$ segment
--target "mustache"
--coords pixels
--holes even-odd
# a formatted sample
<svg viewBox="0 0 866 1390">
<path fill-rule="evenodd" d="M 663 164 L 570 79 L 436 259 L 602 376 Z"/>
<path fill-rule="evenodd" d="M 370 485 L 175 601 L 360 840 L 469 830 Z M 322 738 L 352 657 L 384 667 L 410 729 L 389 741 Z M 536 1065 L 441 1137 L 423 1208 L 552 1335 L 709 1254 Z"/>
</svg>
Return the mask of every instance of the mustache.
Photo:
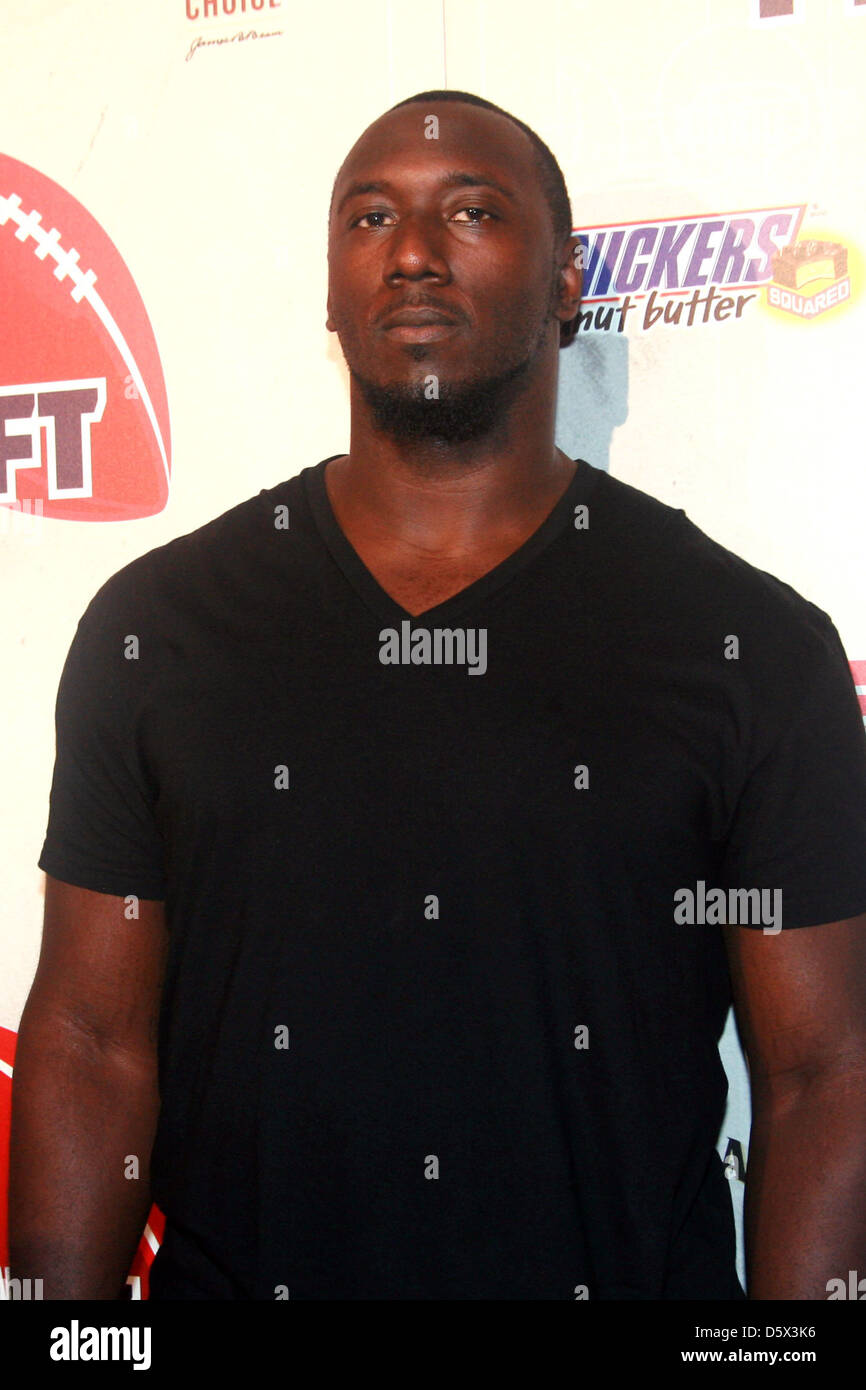
<svg viewBox="0 0 866 1390">
<path fill-rule="evenodd" d="M 456 321 L 465 321 L 465 314 L 455 305 L 425 293 L 419 293 L 411 295 L 407 295 L 385 306 L 374 322 L 379 323 L 393 314 L 404 309 L 428 309 L 446 316 Z"/>
</svg>

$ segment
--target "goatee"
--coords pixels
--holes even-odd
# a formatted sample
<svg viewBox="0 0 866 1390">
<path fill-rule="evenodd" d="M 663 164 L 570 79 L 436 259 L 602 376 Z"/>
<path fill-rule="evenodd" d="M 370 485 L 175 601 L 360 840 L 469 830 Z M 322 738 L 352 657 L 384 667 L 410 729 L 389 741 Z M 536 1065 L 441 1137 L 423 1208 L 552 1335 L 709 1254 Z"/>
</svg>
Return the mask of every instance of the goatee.
<svg viewBox="0 0 866 1390">
<path fill-rule="evenodd" d="M 532 361 L 530 356 L 497 375 L 481 379 L 455 382 L 439 381 L 434 377 L 412 384 L 378 385 L 350 369 L 372 414 L 376 429 L 399 440 L 437 440 L 454 444 L 484 437 L 502 425 L 505 413 L 519 394 Z"/>
</svg>

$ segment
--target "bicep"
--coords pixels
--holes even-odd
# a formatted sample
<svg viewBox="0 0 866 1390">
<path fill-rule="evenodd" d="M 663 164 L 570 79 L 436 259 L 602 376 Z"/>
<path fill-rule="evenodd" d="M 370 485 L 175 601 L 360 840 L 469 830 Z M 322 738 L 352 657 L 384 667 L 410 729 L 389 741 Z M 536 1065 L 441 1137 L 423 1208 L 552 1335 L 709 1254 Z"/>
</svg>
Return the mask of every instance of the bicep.
<svg viewBox="0 0 866 1390">
<path fill-rule="evenodd" d="M 45 908 L 40 957 L 22 1023 L 55 1020 L 58 1026 L 69 1025 L 93 1043 L 131 1056 L 155 1056 L 160 999 L 168 944 L 164 904 L 159 901 L 109 895 L 77 887 L 48 875 L 46 879 Z"/>
<path fill-rule="evenodd" d="M 778 1090 L 837 1068 L 866 1069 L 866 913 L 849 919 L 774 933 L 734 926 L 724 928 L 738 1026 L 753 1080 L 760 1079 Z"/>
</svg>

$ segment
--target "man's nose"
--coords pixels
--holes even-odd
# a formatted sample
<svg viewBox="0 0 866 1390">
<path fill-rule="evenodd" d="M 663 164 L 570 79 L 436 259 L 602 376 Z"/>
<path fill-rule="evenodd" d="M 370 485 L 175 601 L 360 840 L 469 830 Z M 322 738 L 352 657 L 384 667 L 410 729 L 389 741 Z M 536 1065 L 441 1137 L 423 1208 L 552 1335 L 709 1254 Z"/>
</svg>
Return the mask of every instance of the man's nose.
<svg viewBox="0 0 866 1390">
<path fill-rule="evenodd" d="M 446 232 L 437 215 L 409 214 L 402 218 L 389 237 L 384 276 L 388 280 L 399 277 L 414 279 L 426 276 L 446 277 L 450 274 L 445 247 Z"/>
</svg>

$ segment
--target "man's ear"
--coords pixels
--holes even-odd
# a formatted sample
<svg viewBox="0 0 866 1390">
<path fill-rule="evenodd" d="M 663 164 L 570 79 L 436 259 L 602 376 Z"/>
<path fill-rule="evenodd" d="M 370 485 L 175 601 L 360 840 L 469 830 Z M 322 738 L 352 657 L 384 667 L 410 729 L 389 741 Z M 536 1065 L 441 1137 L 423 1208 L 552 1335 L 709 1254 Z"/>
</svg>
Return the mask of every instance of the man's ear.
<svg viewBox="0 0 866 1390">
<path fill-rule="evenodd" d="M 330 294 L 327 301 L 327 306 L 326 329 L 333 332 L 336 331 L 331 315 L 331 309 Z"/>
<path fill-rule="evenodd" d="M 576 316 L 580 307 L 583 283 L 583 245 L 578 236 L 568 237 L 560 264 L 559 287 L 559 295 L 557 315 L 563 323 L 568 323 Z"/>
</svg>

